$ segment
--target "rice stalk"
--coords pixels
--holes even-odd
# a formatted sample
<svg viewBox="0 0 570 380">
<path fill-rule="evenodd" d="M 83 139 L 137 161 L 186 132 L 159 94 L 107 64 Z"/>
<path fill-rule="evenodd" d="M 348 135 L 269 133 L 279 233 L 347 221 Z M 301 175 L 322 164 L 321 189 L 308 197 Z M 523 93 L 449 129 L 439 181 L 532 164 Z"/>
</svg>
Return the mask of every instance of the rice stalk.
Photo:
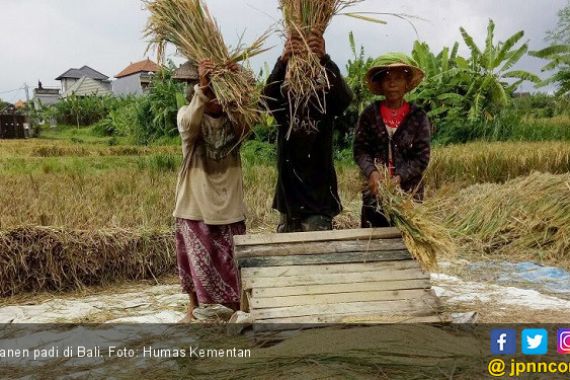
<svg viewBox="0 0 570 380">
<path fill-rule="evenodd" d="M 405 192 L 397 185 L 392 182 L 388 172 L 383 166 L 377 169 L 385 175 L 378 186 L 378 211 L 382 213 L 392 225 L 401 230 L 405 244 L 410 252 L 420 264 L 424 270 L 431 270 L 437 267 L 437 255 L 455 252 L 455 245 L 447 228 L 443 225 L 438 223 L 431 210 L 414 201 L 414 195 Z"/>
<path fill-rule="evenodd" d="M 269 34 L 265 33 L 256 40 L 249 46 L 244 46 L 241 38 L 235 48 L 230 49 L 225 43 L 219 27 L 202 0 L 145 0 L 145 4 L 151 15 L 146 26 L 145 35 L 150 40 L 149 48 L 155 47 L 159 61 L 164 61 L 166 47 L 169 43 L 173 45 L 185 56 L 190 60 L 197 63 L 208 59 L 214 63 L 215 69 L 211 77 L 211 86 L 220 104 L 228 116 L 234 123 L 250 128 L 261 120 L 259 105 L 261 98 L 261 89 L 256 84 L 255 78 L 250 68 L 242 67 L 238 72 L 231 69 L 232 65 L 246 60 L 265 51 L 263 45 Z"/>
</svg>

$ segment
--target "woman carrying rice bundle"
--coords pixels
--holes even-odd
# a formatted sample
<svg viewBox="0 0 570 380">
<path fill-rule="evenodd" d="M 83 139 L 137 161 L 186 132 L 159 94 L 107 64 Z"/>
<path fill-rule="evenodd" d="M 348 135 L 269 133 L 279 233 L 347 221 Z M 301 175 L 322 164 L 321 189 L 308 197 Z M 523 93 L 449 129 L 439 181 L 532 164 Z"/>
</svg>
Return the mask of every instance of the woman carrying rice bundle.
<svg viewBox="0 0 570 380">
<path fill-rule="evenodd" d="M 430 155 L 431 126 L 426 113 L 415 105 L 404 101 L 405 94 L 417 87 L 423 79 L 424 73 L 410 57 L 400 53 L 388 53 L 375 60 L 366 76 L 367 85 L 374 94 L 385 96 L 385 100 L 375 102 L 365 109 L 360 116 L 356 130 L 353 148 L 354 157 L 367 181 L 367 186 L 363 193 L 363 204 L 361 218 L 361 228 L 391 226 L 378 204 L 378 187 L 387 172 L 392 181 L 407 192 L 413 193 L 416 200 L 423 200 L 422 176 L 429 163 Z"/>
<path fill-rule="evenodd" d="M 199 65 L 199 85 L 187 87 L 187 100 L 191 103 L 179 110 L 177 120 L 179 132 L 182 139 L 183 165 L 178 178 L 175 209 L 173 214 L 176 219 L 176 247 L 179 276 L 184 290 L 189 294 L 190 301 L 185 320 L 218 318 L 227 319 L 239 308 L 240 295 L 237 269 L 233 257 L 233 235 L 245 234 L 245 211 L 241 162 L 238 147 L 240 139 L 247 127 L 234 124 L 223 111 L 212 89 L 210 79 L 215 66 L 210 60 L 204 60 Z M 241 69 L 235 64 L 230 68 L 236 71 Z"/>
<path fill-rule="evenodd" d="M 306 39 L 296 36 L 289 35 L 282 55 L 278 60 L 267 82 L 264 92 L 270 110 L 278 124 L 278 180 L 273 205 L 281 214 L 281 220 L 277 232 L 296 232 L 332 229 L 332 219 L 342 211 L 337 188 L 337 180 L 333 160 L 333 130 L 335 117 L 341 115 L 351 102 L 352 96 L 337 66 L 326 53 L 324 38 L 320 32 L 313 31 Z M 290 57 L 302 55 L 307 48 L 318 57 L 327 74 L 328 85 L 324 92 L 325 111 L 320 107 L 321 103 L 316 99 L 308 104 L 308 109 L 295 109 L 296 100 L 291 98 L 286 85 L 286 76 Z"/>
</svg>

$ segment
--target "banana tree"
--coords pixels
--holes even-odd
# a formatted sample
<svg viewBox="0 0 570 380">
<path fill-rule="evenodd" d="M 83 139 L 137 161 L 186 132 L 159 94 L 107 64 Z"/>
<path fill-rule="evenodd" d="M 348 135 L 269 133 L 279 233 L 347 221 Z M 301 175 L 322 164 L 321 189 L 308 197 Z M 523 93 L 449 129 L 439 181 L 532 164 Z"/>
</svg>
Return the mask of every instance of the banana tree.
<svg viewBox="0 0 570 380">
<path fill-rule="evenodd" d="M 570 95 L 570 45 L 554 45 L 538 51 L 529 52 L 529 54 L 535 57 L 549 60 L 551 61 L 542 68 L 542 72 L 558 69 L 558 70 L 554 75 L 540 83 L 538 87 L 541 87 L 552 84 L 557 84 L 556 96 L 565 96 Z"/>
<path fill-rule="evenodd" d="M 412 53 L 412 57 L 424 71 L 426 75 L 424 81 L 413 94 L 410 95 L 410 99 L 419 103 L 425 107 L 428 112 L 431 119 L 436 120 L 443 117 L 449 113 L 462 108 L 465 101 L 464 94 L 462 90 L 464 78 L 462 76 L 462 69 L 458 68 L 458 62 L 462 61 L 466 62 L 464 58 L 458 56 L 459 43 L 455 43 L 451 50 L 447 46 L 437 55 L 431 52 L 429 45 L 425 42 L 415 41 Z"/>
<path fill-rule="evenodd" d="M 464 41 L 470 50 L 471 56 L 464 69 L 471 74 L 471 80 L 465 96 L 472 102 L 468 114 L 469 120 L 475 120 L 482 117 L 487 120 L 492 120 L 499 111 L 509 104 L 511 94 L 526 80 L 537 84 L 541 82 L 539 77 L 527 71 L 512 69 L 528 51 L 528 41 L 517 47 L 524 35 L 524 31 L 520 31 L 512 35 L 504 42 L 494 43 L 494 35 L 495 25 L 493 20 L 489 20 L 484 50 L 480 49 L 466 30 L 461 26 L 460 31 Z"/>
<path fill-rule="evenodd" d="M 352 92 L 354 97 L 351 107 L 354 106 L 357 113 L 360 114 L 372 99 L 374 97 L 363 80 L 372 64 L 373 58 L 367 56 L 362 45 L 358 51 L 352 30 L 349 35 L 349 42 L 351 50 L 353 54 L 353 59 L 349 59 L 346 68 L 347 72 L 346 81 Z"/>
</svg>

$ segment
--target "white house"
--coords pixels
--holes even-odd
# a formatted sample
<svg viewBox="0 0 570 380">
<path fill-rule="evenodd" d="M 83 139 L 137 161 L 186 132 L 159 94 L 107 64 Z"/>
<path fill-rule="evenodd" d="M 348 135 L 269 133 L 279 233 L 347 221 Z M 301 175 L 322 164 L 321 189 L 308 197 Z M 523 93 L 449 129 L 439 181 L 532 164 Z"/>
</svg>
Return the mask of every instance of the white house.
<svg viewBox="0 0 570 380">
<path fill-rule="evenodd" d="M 92 95 L 92 94 L 103 95 L 111 95 L 111 84 L 109 80 L 109 77 L 87 66 L 84 66 L 78 69 L 71 68 L 55 79 L 61 82 L 62 96 L 64 98 L 74 93 L 79 96 Z"/>
<path fill-rule="evenodd" d="M 147 90 L 154 74 L 160 70 L 160 66 L 148 58 L 140 62 L 132 63 L 115 76 L 116 80 L 112 82 L 112 91 L 115 96 L 140 95 L 144 94 Z"/>
<path fill-rule="evenodd" d="M 60 90 L 59 88 L 47 88 L 43 87 L 42 83 L 38 81 L 38 87 L 34 89 L 33 94 L 33 104 L 36 109 L 40 109 L 43 106 L 50 106 L 56 104 L 61 99 Z"/>
</svg>

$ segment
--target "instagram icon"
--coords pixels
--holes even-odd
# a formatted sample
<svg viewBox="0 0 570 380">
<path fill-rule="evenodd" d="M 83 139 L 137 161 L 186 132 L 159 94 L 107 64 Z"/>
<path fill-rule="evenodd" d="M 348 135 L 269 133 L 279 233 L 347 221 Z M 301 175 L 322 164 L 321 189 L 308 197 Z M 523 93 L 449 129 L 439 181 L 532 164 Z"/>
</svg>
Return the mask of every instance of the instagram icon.
<svg viewBox="0 0 570 380">
<path fill-rule="evenodd" d="M 557 350 L 559 354 L 570 354 L 570 329 L 559 329 L 558 332 L 558 339 Z"/>
</svg>

